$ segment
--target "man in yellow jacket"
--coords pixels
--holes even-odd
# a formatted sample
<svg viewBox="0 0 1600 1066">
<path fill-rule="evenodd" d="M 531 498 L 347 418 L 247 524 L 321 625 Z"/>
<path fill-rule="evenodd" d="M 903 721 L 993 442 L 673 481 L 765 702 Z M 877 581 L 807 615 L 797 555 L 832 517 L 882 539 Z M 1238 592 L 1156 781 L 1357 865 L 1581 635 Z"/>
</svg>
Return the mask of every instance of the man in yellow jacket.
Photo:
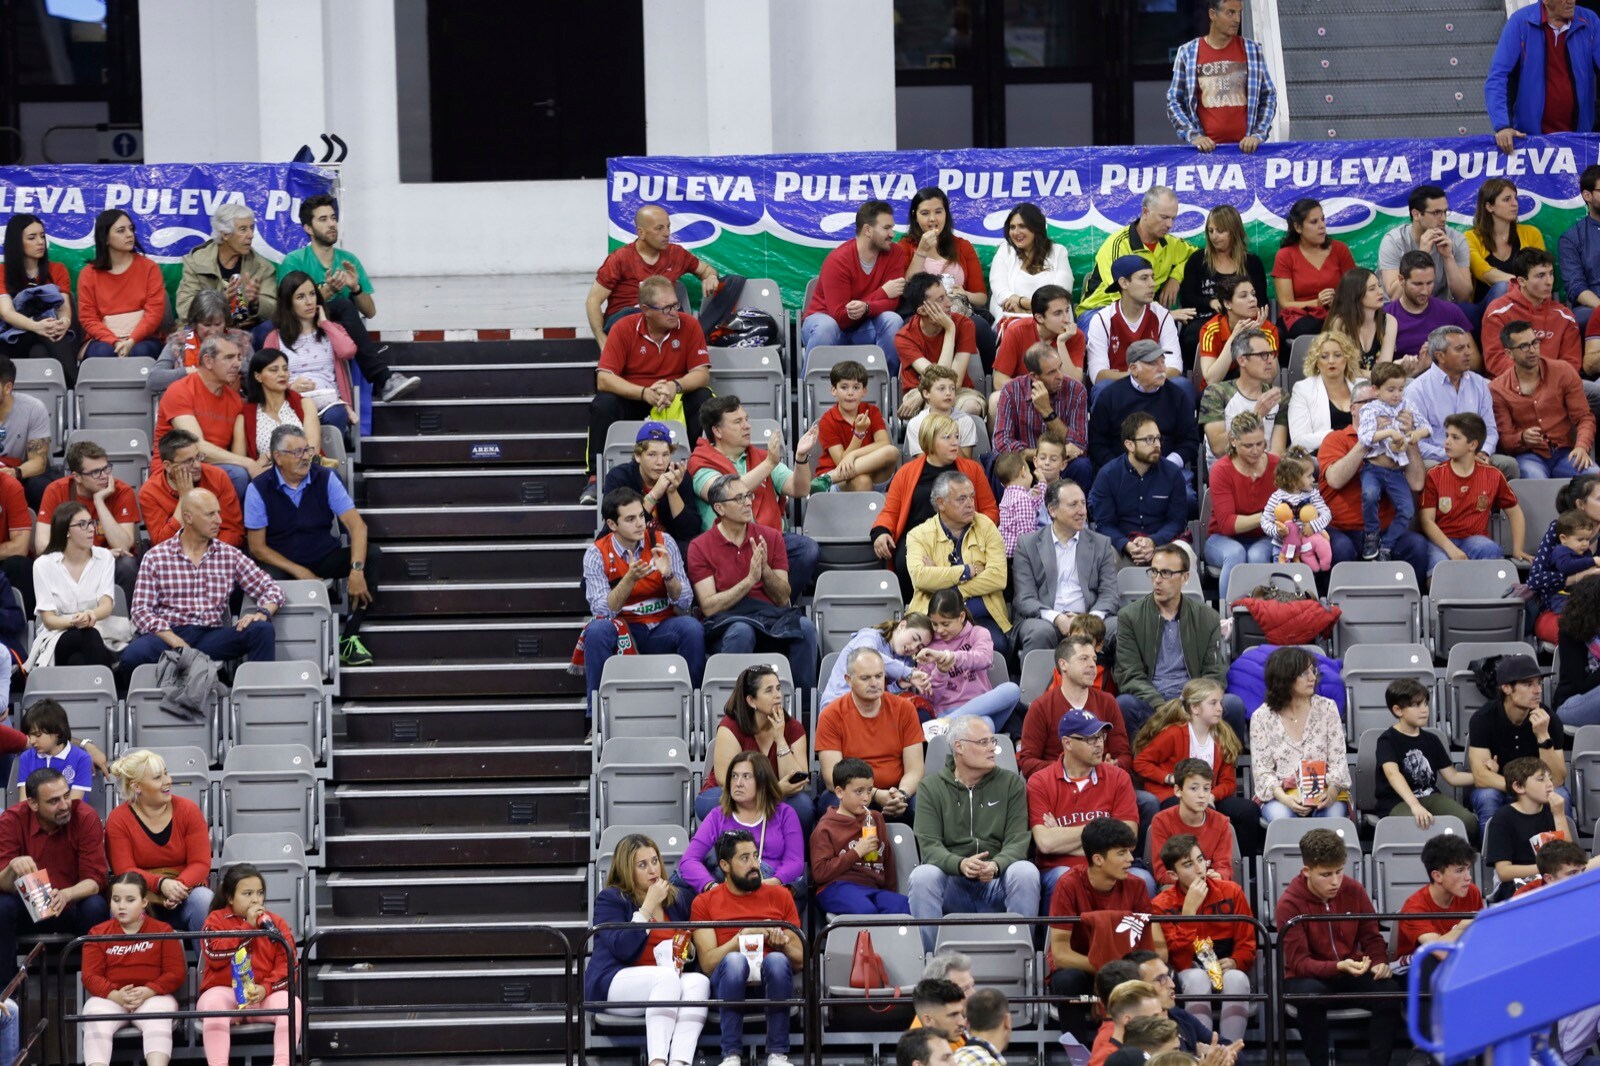
<svg viewBox="0 0 1600 1066">
<path fill-rule="evenodd" d="M 1006 655 L 1010 649 L 1005 636 L 1012 629 L 1004 597 L 1009 567 L 1003 540 L 994 522 L 976 510 L 974 483 L 964 474 L 952 469 L 936 478 L 930 496 L 937 514 L 907 533 L 906 561 L 914 592 L 908 610 L 926 613 L 931 594 L 946 587 L 959 589 L 975 622 L 990 632 L 997 655 Z"/>
</svg>

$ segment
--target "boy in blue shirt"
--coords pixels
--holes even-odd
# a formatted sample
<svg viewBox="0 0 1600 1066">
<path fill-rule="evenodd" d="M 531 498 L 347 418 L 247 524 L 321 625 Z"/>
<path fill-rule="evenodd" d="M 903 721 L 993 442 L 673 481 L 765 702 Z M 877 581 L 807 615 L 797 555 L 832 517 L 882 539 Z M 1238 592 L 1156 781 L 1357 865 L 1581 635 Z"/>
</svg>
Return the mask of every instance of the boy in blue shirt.
<svg viewBox="0 0 1600 1066">
<path fill-rule="evenodd" d="M 23 792 L 25 779 L 35 770 L 48 767 L 60 771 L 69 783 L 71 799 L 83 799 L 93 784 L 94 764 L 98 762 L 103 765 L 104 757 L 92 744 L 74 745 L 65 707 L 53 699 L 42 699 L 24 711 L 22 725 L 30 746 L 18 756 L 17 777 L 19 793 Z M 90 749 L 100 756 L 97 761 Z"/>
</svg>

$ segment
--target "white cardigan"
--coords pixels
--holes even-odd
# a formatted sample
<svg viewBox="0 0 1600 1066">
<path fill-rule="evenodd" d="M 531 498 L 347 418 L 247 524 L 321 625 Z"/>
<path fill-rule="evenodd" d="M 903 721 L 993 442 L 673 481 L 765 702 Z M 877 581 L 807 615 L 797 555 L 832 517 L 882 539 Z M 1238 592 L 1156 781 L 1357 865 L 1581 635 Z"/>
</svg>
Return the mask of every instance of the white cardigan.
<svg viewBox="0 0 1600 1066">
<path fill-rule="evenodd" d="M 1302 446 L 1314 456 L 1331 428 L 1328 394 L 1321 375 L 1301 379 L 1293 388 L 1288 408 L 1289 444 Z"/>
<path fill-rule="evenodd" d="M 996 317 L 1031 317 L 1031 312 L 1003 312 L 999 309 L 1009 296 L 1031 297 L 1038 288 L 1046 284 L 1058 284 L 1071 294 L 1073 279 L 1066 248 L 1060 242 L 1054 242 L 1040 273 L 1031 275 L 1023 270 L 1015 250 L 1008 241 L 1003 241 L 997 248 L 991 263 L 989 275 L 990 305 Z"/>
</svg>

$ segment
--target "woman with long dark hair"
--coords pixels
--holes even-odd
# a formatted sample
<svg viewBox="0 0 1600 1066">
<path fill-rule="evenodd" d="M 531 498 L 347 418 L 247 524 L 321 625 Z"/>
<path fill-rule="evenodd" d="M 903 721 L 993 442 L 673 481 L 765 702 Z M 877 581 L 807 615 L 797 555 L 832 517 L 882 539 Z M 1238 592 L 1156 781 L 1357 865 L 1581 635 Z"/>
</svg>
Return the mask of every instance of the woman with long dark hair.
<svg viewBox="0 0 1600 1066">
<path fill-rule="evenodd" d="M 278 349 L 286 355 L 289 373 L 289 387 L 313 401 L 322 424 L 345 430 L 358 418 L 347 364 L 355 356 L 355 346 L 344 327 L 327 319 L 322 295 L 315 282 L 303 271 L 292 271 L 280 281 L 274 316 L 275 329 L 268 335 L 262 347 Z"/>
<path fill-rule="evenodd" d="M 114 665 L 115 658 L 95 626 L 113 613 L 114 561 L 108 549 L 94 545 L 98 524 L 84 504 L 72 500 L 57 506 L 51 518 L 49 543 L 33 564 L 33 582 L 40 627 L 29 656 L 28 668 L 55 665 Z"/>
<path fill-rule="evenodd" d="M 907 231 L 899 243 L 910 253 L 905 277 L 908 281 L 918 273 L 928 273 L 940 277 L 954 302 L 954 310 L 972 319 L 980 358 L 986 374 L 992 371 L 998 340 L 988 312 L 989 299 L 981 264 L 971 243 L 955 233 L 949 202 L 944 191 L 936 187 L 926 187 L 915 192 L 908 208 Z M 909 324 L 917 308 L 911 307 L 906 317 Z"/>
<path fill-rule="evenodd" d="M 1376 274 L 1360 266 L 1346 272 L 1337 285 L 1323 329 L 1324 333 L 1341 333 L 1350 338 L 1359 352 L 1358 369 L 1363 376 L 1379 362 L 1393 361 L 1397 325 L 1395 319 L 1383 310 L 1387 297 Z"/>
<path fill-rule="evenodd" d="M 4 268 L 0 288 L 0 353 L 13 358 L 55 358 L 68 374 L 68 387 L 74 383 L 76 366 L 74 350 L 78 335 L 72 330 L 73 306 L 69 272 L 63 264 L 51 261 L 44 223 L 34 214 L 18 213 L 7 222 L 4 240 Z M 27 293 L 42 286 L 54 286 L 56 293 Z M 24 301 L 20 309 L 16 303 L 19 297 Z"/>
<path fill-rule="evenodd" d="M 1600 723 L 1600 581 L 1584 580 L 1574 586 L 1566 597 L 1566 604 L 1560 616 L 1557 645 L 1559 666 L 1553 707 L 1559 714 L 1564 725 L 1570 728 Z"/>
<path fill-rule="evenodd" d="M 1343 242 L 1329 238 L 1324 210 L 1318 200 L 1305 198 L 1294 203 L 1286 220 L 1287 228 L 1274 262 L 1272 271 L 1280 313 L 1284 343 L 1291 344 L 1296 337 L 1320 332 L 1342 276 L 1356 265 L 1347 246 Z"/>
<path fill-rule="evenodd" d="M 1042 285 L 1056 285 L 1071 292 L 1073 277 L 1066 248 L 1049 237 L 1044 213 L 1033 203 L 1021 203 L 1008 213 L 1003 228 L 1005 240 L 996 250 L 989 270 L 990 305 L 1000 326 L 1004 326 L 1009 319 L 1031 319 L 1033 312 L 1031 297 Z"/>
<path fill-rule="evenodd" d="M 161 271 L 143 252 L 132 217 L 120 209 L 109 209 L 98 214 L 94 228 L 95 257 L 80 273 L 78 280 L 80 318 L 88 339 L 83 357 L 157 357 L 162 349 L 157 337 L 167 316 L 167 293 Z"/>
<path fill-rule="evenodd" d="M 1343 817 L 1348 808 L 1340 797 L 1348 792 L 1351 782 L 1345 751 L 1344 728 L 1335 703 L 1317 693 L 1320 669 L 1311 654 L 1299 646 L 1285 646 L 1269 654 L 1264 670 L 1265 700 L 1250 718 L 1249 728 L 1255 800 L 1261 805 L 1261 816 L 1267 823 L 1285 817 Z"/>
<path fill-rule="evenodd" d="M 1510 260 L 1523 247 L 1545 249 L 1544 237 L 1539 228 L 1518 222 L 1520 209 L 1518 189 L 1514 182 L 1504 178 L 1489 178 L 1478 190 L 1472 227 L 1465 234 L 1471 271 L 1475 284 L 1474 299 L 1484 307 L 1507 291 L 1511 279 Z"/>
<path fill-rule="evenodd" d="M 793 807 L 806 834 L 814 823 L 815 811 L 809 776 L 797 781 L 796 776 L 809 771 L 808 739 L 804 722 L 787 714 L 779 675 L 774 667 L 765 664 L 746 668 L 736 680 L 713 738 L 703 789 L 696 801 L 696 816 L 704 820 L 721 801 L 729 763 L 742 751 L 753 751 L 766 758 L 784 802 Z"/>
<path fill-rule="evenodd" d="M 320 422 L 314 400 L 290 387 L 289 361 L 282 351 L 271 347 L 264 347 L 253 354 L 242 381 L 245 409 L 235 420 L 231 451 L 253 459 L 270 454 L 269 444 L 273 430 L 284 424 L 299 426 L 304 430 L 308 444 L 320 452 Z"/>
</svg>

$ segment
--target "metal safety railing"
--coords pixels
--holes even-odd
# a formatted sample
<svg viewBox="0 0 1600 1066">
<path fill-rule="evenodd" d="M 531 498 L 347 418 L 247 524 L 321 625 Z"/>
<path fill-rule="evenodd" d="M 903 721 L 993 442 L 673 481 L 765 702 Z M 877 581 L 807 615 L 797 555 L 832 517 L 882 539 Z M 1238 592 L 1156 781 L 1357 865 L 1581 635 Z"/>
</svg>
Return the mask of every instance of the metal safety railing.
<svg viewBox="0 0 1600 1066">
<path fill-rule="evenodd" d="M 48 1029 L 49 1021 L 46 1012 L 41 1010 L 40 1017 L 25 1042 L 20 1038 L 25 1006 L 28 976 L 34 964 L 40 961 L 45 951 L 44 943 L 36 943 L 22 962 L 13 978 L 0 993 L 0 1001 L 13 1000 L 17 1002 L 18 1008 L 17 1024 L 19 1032 L 18 1053 L 6 1066 L 21 1066 L 29 1060 L 35 1047 Z"/>
</svg>

